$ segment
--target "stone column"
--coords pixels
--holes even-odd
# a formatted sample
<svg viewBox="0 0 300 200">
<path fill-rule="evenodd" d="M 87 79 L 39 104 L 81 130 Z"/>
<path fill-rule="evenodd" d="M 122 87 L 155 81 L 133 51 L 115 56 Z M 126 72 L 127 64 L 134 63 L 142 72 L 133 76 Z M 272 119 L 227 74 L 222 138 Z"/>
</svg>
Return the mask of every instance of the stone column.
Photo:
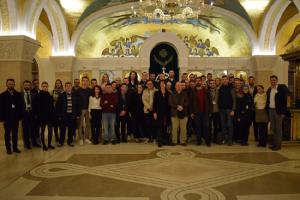
<svg viewBox="0 0 300 200">
<path fill-rule="evenodd" d="M 256 71 L 256 77 L 257 81 L 256 82 L 262 85 L 264 85 L 264 87 L 269 87 L 270 84 L 269 77 L 274 74 L 274 75 L 278 76 L 279 80 L 279 83 L 288 84 L 288 62 L 283 61 L 281 57 L 276 55 L 271 55 L 273 56 L 253 56 L 252 58 L 252 62 L 255 67 Z"/>
<path fill-rule="evenodd" d="M 74 64 L 76 59 L 75 58 L 74 56 L 52 56 L 51 58 L 50 56 L 50 61 L 55 70 L 55 79 L 59 79 L 62 80 L 63 83 L 68 82 L 73 82 L 73 64 Z"/>
<path fill-rule="evenodd" d="M 22 82 L 25 80 L 32 80 L 32 63 L 35 55 L 37 51 L 40 46 L 39 42 L 33 39 L 26 36 L 0 36 L 0 91 L 2 92 L 6 87 L 6 79 L 11 78 L 15 79 L 16 83 L 16 89 L 21 91 Z"/>
</svg>

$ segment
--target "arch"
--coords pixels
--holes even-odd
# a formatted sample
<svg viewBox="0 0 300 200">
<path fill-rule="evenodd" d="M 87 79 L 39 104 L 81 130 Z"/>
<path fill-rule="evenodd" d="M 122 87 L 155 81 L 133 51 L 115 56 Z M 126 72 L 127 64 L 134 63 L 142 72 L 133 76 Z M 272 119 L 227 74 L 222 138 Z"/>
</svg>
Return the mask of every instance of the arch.
<svg viewBox="0 0 300 200">
<path fill-rule="evenodd" d="M 19 12 L 18 12 L 16 0 L 7 0 L 8 6 L 9 17 L 10 23 L 10 32 L 14 33 L 17 32 L 18 32 L 18 19 L 20 18 L 19 16 Z"/>
<path fill-rule="evenodd" d="M 300 0 L 295 0 L 293 1 L 297 8 L 298 8 L 298 9 L 300 13 Z"/>
<path fill-rule="evenodd" d="M 141 66 L 142 68 L 146 68 L 150 67 L 150 58 L 151 52 L 157 45 L 162 43 L 166 43 L 171 46 L 176 50 L 178 57 L 178 67 L 179 69 L 186 68 L 188 65 L 188 60 L 189 56 L 188 49 L 183 41 L 174 34 L 173 34 L 169 32 L 160 32 L 156 34 L 146 40 L 145 41 L 141 48 L 140 54 L 141 62 Z"/>
<path fill-rule="evenodd" d="M 53 34 L 53 39 L 54 43 L 53 50 L 53 55 L 66 55 L 75 54 L 72 52 L 70 52 L 70 38 L 67 24 L 63 13 L 60 6 L 56 1 L 42 0 L 34 0 L 26 4 L 25 9 L 28 9 L 27 14 L 24 22 L 26 30 L 32 35 L 36 38 L 36 29 L 38 24 L 39 18 L 43 9 L 44 9 L 47 15 L 50 22 L 51 27 Z"/>
<path fill-rule="evenodd" d="M 127 10 L 130 10 L 132 5 L 133 6 L 137 4 L 134 2 L 132 3 L 128 3 L 120 5 L 108 7 L 109 8 L 102 9 L 90 15 L 81 22 L 76 29 L 72 36 L 71 41 L 70 47 L 75 53 L 76 46 L 81 35 L 84 31 L 93 21 L 97 19 L 113 13 L 119 12 Z M 235 23 L 243 29 L 249 38 L 250 41 L 252 46 L 252 49 L 257 46 L 257 43 L 258 39 L 256 34 L 251 25 L 243 18 L 239 15 L 233 12 L 226 10 L 226 9 L 214 6 L 213 10 L 214 10 L 215 13 L 228 17 L 231 21 Z"/>
<path fill-rule="evenodd" d="M 4 33 L 5 33 L 10 31 L 10 22 L 9 11 L 8 4 L 7 0 L 0 0 L 1 7 L 0 8 L 1 24 L 1 32 Z"/>
<path fill-rule="evenodd" d="M 175 80 L 179 80 L 179 75 L 178 58 L 177 49 L 175 49 L 173 44 L 162 42 L 163 43 L 159 43 L 151 50 L 149 59 L 150 61 L 149 70 L 150 74 L 152 72 L 157 74 L 155 75 L 157 75 L 163 72 L 167 74 L 170 70 L 174 70 L 175 74 Z M 162 65 L 164 64 L 160 62 L 162 61 L 165 62 L 164 66 Z M 164 53 L 165 55 L 161 54 Z"/>
<path fill-rule="evenodd" d="M 263 52 L 271 54 L 275 54 L 275 49 L 276 41 L 275 36 L 276 38 L 276 31 L 281 17 L 284 12 L 291 2 L 292 1 L 275 1 L 275 2 L 271 7 L 265 16 L 263 20 L 262 26 L 259 33 L 259 47 L 258 45 L 256 51 Z"/>
</svg>

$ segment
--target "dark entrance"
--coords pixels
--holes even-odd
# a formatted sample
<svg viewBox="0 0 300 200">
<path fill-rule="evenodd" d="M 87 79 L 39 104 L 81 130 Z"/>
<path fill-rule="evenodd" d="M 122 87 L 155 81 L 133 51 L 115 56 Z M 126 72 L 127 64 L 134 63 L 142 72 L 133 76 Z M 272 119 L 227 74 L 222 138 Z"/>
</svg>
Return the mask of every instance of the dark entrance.
<svg viewBox="0 0 300 200">
<path fill-rule="evenodd" d="M 178 58 L 178 56 L 176 50 L 170 45 L 166 43 L 162 43 L 158 45 L 151 51 L 150 58 L 150 65 L 149 72 L 153 72 L 157 75 L 163 72 L 163 67 L 165 68 L 165 72 L 168 73 L 171 69 L 175 71 L 175 77 L 177 81 L 179 78 Z"/>
</svg>

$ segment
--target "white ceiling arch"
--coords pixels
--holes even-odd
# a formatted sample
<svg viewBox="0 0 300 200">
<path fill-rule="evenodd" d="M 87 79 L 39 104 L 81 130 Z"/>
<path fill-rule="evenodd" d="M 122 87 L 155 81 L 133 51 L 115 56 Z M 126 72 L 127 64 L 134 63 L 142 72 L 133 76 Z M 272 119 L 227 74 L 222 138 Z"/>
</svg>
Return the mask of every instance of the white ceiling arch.
<svg viewBox="0 0 300 200">
<path fill-rule="evenodd" d="M 95 12 L 82 21 L 78 26 L 72 36 L 71 41 L 71 46 L 70 44 L 71 49 L 75 52 L 76 46 L 81 35 L 88 26 L 95 20 L 113 13 L 119 12 L 127 10 L 130 10 L 132 6 L 136 5 L 136 2 L 132 3 L 128 3 L 120 5 L 114 6 L 99 10 L 99 11 Z M 249 23 L 243 18 L 237 14 L 225 9 L 218 7 L 214 7 L 214 12 L 225 16 L 243 29 L 247 35 L 251 44 L 253 50 L 258 44 L 258 40 L 257 36 L 255 32 Z"/>
<path fill-rule="evenodd" d="M 70 40 L 68 28 L 65 17 L 59 5 L 56 1 L 46 0 L 34 0 L 26 2 L 25 9 L 27 10 L 26 15 L 23 23 L 24 27 L 31 35 L 36 36 L 36 29 L 38 24 L 39 18 L 43 9 L 44 9 L 48 17 L 51 27 L 53 35 L 53 55 L 73 55 L 73 52 L 70 52 Z"/>
<path fill-rule="evenodd" d="M 11 35 L 16 34 L 18 27 L 18 18 L 19 20 L 17 6 L 16 0 L 0 0 L 0 5 L 1 3 L 0 10 L 0 23 L 1 23 L 0 27 L 0 31 L 2 34 Z"/>
<path fill-rule="evenodd" d="M 293 0 L 294 4 L 295 4 L 299 11 L 300 13 L 300 0 Z"/>
<path fill-rule="evenodd" d="M 286 0 L 279 0 L 274 2 L 266 14 L 265 14 L 259 34 L 259 45 L 256 50 L 257 52 L 255 53 L 260 54 L 271 54 L 275 55 L 276 51 L 275 52 L 276 42 L 276 31 L 280 20 L 284 12 L 291 2 L 292 1 Z"/>
</svg>

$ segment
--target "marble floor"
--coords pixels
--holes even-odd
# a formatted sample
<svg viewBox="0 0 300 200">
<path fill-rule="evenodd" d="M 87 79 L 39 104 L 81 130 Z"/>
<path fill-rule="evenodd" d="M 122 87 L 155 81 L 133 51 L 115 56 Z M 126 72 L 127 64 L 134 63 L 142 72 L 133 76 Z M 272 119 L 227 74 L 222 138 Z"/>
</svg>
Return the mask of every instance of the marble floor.
<svg viewBox="0 0 300 200">
<path fill-rule="evenodd" d="M 4 145 L 0 143 L 0 199 L 9 200 L 117 200 L 226 200 L 300 200 L 300 144 L 286 144 L 281 151 L 273 152 L 264 148 L 257 148 L 254 143 L 247 147 L 236 145 L 231 147 L 214 145 L 212 147 L 189 145 L 185 147 L 180 146 L 159 148 L 152 144 L 144 144 L 128 143 L 118 145 L 96 146 L 88 144 L 81 146 L 56 148 L 55 150 L 44 152 L 40 149 L 25 150 L 19 155 L 14 154 L 10 156 L 6 155 Z"/>
</svg>

